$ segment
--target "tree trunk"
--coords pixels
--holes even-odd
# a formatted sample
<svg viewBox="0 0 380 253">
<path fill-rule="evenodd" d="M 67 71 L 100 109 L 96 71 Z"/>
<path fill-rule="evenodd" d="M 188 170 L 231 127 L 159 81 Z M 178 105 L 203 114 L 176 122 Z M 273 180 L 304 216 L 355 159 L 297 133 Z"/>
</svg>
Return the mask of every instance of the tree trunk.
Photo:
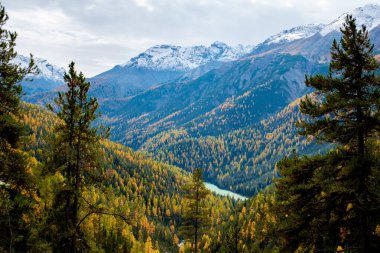
<svg viewBox="0 0 380 253">
<path fill-rule="evenodd" d="M 369 244 L 368 237 L 369 239 L 368 230 L 369 230 L 367 212 L 362 209 L 366 207 L 361 205 L 365 205 L 366 183 L 365 183 L 368 173 L 365 163 L 365 132 L 362 125 L 364 120 L 363 110 L 360 105 L 357 109 L 357 120 L 358 128 L 357 132 L 358 150 L 358 159 L 360 162 L 357 167 L 358 173 L 360 178 L 358 190 L 357 195 L 358 201 L 358 205 L 362 207 L 359 211 L 359 219 L 360 225 L 359 232 L 360 230 L 359 239 L 360 253 L 365 253 L 369 252 Z M 362 90 L 360 86 L 358 89 L 358 99 L 362 100 Z M 359 200 L 363 197 L 363 199 Z M 361 71 L 360 76 L 361 78 Z"/>
<path fill-rule="evenodd" d="M 199 191 L 197 187 L 196 194 L 196 215 L 195 224 L 194 228 L 195 232 L 194 240 L 195 244 L 195 253 L 199 252 L 198 251 L 198 223 L 199 207 Z"/>
</svg>

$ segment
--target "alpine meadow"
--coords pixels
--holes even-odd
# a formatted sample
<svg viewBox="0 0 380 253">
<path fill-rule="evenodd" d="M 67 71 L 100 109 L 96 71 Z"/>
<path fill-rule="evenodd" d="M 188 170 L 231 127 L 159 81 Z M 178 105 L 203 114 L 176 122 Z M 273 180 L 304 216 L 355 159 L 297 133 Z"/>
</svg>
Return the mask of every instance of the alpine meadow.
<svg viewBox="0 0 380 253">
<path fill-rule="evenodd" d="M 361 253 L 380 252 L 380 5 L 366 2 L 349 9 L 350 1 L 325 2 L 317 0 L 308 7 L 299 0 L 280 1 L 216 0 L 205 1 L 168 0 L 85 1 L 80 4 L 76 1 L 4 0 L 0 4 L 0 252 L 17 253 L 32 252 L 93 253 L 316 253 L 320 252 Z M 262 37 L 276 27 L 307 20 L 320 22 L 290 28 L 268 37 Z M 220 38 L 246 43 L 234 46 L 215 40 Z M 208 45 L 199 45 L 197 41 L 211 41 L 216 41 Z M 62 66 L 52 65 L 49 60 L 66 63 Z M 328 17 L 332 13 L 340 13 L 339 18 Z M 253 23 L 264 16 L 269 20 Z M 123 56 L 125 63 L 115 64 Z M 97 73 L 89 78 L 83 73 Z"/>
</svg>

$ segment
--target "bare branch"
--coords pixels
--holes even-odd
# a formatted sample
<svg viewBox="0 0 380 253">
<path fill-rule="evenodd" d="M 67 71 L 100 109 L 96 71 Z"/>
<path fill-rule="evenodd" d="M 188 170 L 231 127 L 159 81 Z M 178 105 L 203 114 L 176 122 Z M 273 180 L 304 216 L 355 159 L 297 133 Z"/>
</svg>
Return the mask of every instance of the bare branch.
<svg viewBox="0 0 380 253">
<path fill-rule="evenodd" d="M 93 214 L 95 214 L 110 215 L 120 217 L 123 221 L 130 225 L 132 225 L 131 224 L 128 218 L 120 214 L 116 213 L 106 212 L 107 211 L 93 210 L 95 211 L 91 211 L 84 216 L 79 222 L 76 227 L 76 231 L 77 230 L 82 222 L 88 217 Z"/>
</svg>

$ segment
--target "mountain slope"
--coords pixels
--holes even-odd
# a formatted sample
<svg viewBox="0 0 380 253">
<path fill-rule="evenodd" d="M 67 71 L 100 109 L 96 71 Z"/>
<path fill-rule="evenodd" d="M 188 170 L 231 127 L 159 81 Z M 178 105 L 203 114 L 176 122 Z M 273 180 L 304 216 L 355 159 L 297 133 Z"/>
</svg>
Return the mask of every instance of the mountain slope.
<svg viewBox="0 0 380 253">
<path fill-rule="evenodd" d="M 226 63 L 216 70 L 212 70 L 198 78 L 189 80 L 167 83 L 146 91 L 136 96 L 123 100 L 103 101 L 101 107 L 104 118 L 111 126 L 112 136 L 114 140 L 122 141 L 133 148 L 139 148 L 146 138 L 151 137 L 160 132 L 175 128 L 184 127 L 195 136 L 200 135 L 218 135 L 239 128 L 251 125 L 259 121 L 268 114 L 275 113 L 295 99 L 307 93 L 308 89 L 303 85 L 305 73 L 312 74 L 326 71 L 326 66 L 312 63 L 301 56 L 279 55 L 269 55 L 264 57 L 252 59 L 247 59 Z"/>
<path fill-rule="evenodd" d="M 304 26 L 299 26 L 292 28 L 288 30 L 281 31 L 280 33 L 273 35 L 268 38 L 263 42 L 257 45 L 250 53 L 250 55 L 257 55 L 262 54 L 266 52 L 270 52 L 274 51 L 279 48 L 292 42 L 308 38 L 314 35 L 323 29 L 326 26 L 323 24 L 311 24 Z"/>
<path fill-rule="evenodd" d="M 295 124 L 302 116 L 299 110 L 299 98 L 279 112 L 250 127 L 243 127 L 218 136 L 200 136 L 194 137 L 188 129 L 183 128 L 163 132 L 147 140 L 140 149 L 154 154 L 155 158 L 183 168 L 187 170 L 196 167 L 204 168 L 206 179 L 224 188 L 249 196 L 253 195 L 272 183 L 272 179 L 277 176 L 275 169 L 275 164 L 286 155 L 292 154 L 293 150 L 300 154 L 308 154 L 325 151 L 330 146 L 319 145 L 298 135 Z"/>
<path fill-rule="evenodd" d="M 315 34 L 322 30 L 325 26 L 324 24 L 310 24 L 308 25 L 295 27 L 289 30 L 285 30 L 278 34 L 272 36 L 267 39 L 261 44 L 259 45 L 265 45 L 278 44 L 282 43 L 282 44 L 293 41 L 310 37 Z"/>
</svg>

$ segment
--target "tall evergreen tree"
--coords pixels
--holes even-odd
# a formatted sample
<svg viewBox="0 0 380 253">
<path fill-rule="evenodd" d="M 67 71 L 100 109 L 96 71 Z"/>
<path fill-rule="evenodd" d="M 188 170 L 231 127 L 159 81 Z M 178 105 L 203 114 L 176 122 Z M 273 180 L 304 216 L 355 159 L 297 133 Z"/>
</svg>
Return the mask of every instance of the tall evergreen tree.
<svg viewBox="0 0 380 253">
<path fill-rule="evenodd" d="M 358 30 L 353 16 L 348 15 L 341 30 L 342 36 L 339 44 L 334 40 L 331 50 L 330 72 L 327 76 L 317 75 L 306 78 L 306 85 L 315 89 L 316 97 L 308 96 L 300 102 L 300 111 L 311 119 L 300 123 L 301 134 L 306 136 L 311 135 L 323 142 L 333 143 L 338 147 L 326 155 L 309 158 L 294 157 L 283 161 L 277 165 L 283 178 L 276 183 L 279 208 L 283 221 L 279 226 L 279 231 L 289 252 L 300 248 L 306 251 L 335 251 L 339 248 L 347 252 L 375 252 L 380 250 L 379 245 L 380 238 L 376 228 L 379 224 L 380 201 L 380 191 L 375 185 L 380 185 L 380 166 L 378 156 L 379 147 L 374 140 L 378 140 L 380 127 L 380 78 L 374 74 L 380 68 L 373 56 L 373 46 L 370 42 L 368 32 L 364 26 Z"/>
<path fill-rule="evenodd" d="M 53 247 L 55 252 L 77 252 L 82 250 L 85 245 L 85 241 L 79 228 L 80 223 L 79 212 L 80 208 L 84 206 L 84 201 L 82 194 L 84 188 L 95 184 L 101 181 L 102 172 L 98 157 L 100 153 L 99 141 L 105 135 L 100 135 L 101 131 L 92 125 L 97 116 L 98 103 L 96 99 L 88 96 L 88 91 L 90 87 L 90 83 L 86 82 L 84 75 L 81 73 L 77 73 L 72 62 L 69 66 L 69 70 L 64 77 L 68 89 L 65 93 L 60 92 L 55 100 L 55 106 L 49 105 L 50 109 L 55 112 L 61 121 L 55 128 L 55 135 L 52 141 L 52 151 L 46 167 L 47 171 L 55 173 L 60 172 L 64 179 L 62 187 L 56 196 L 51 216 L 53 233 L 52 234 Z"/>
<path fill-rule="evenodd" d="M 28 163 L 27 155 L 21 151 L 21 145 L 22 138 L 26 133 L 24 125 L 20 121 L 20 98 L 22 94 L 22 89 L 20 83 L 29 73 L 37 73 L 32 56 L 28 67 L 23 68 L 12 62 L 17 55 L 15 49 L 17 33 L 8 31 L 4 27 L 8 20 L 8 16 L 3 6 L 0 5 L 0 191 L 1 195 L 0 200 L 0 251 L 17 252 L 24 252 L 28 250 L 27 240 L 29 235 L 29 229 L 30 225 L 27 221 L 32 214 L 33 196 L 33 190 L 34 186 Z"/>
<path fill-rule="evenodd" d="M 201 169 L 197 168 L 193 173 L 192 180 L 189 184 L 184 186 L 186 205 L 184 208 L 182 216 L 184 220 L 180 228 L 181 234 L 187 238 L 191 239 L 194 246 L 194 252 L 197 253 L 198 251 L 198 245 L 200 237 L 205 233 L 210 224 L 210 217 L 209 208 L 206 201 L 206 197 L 210 194 L 210 191 L 205 187 L 203 179 L 203 175 Z"/>
</svg>

